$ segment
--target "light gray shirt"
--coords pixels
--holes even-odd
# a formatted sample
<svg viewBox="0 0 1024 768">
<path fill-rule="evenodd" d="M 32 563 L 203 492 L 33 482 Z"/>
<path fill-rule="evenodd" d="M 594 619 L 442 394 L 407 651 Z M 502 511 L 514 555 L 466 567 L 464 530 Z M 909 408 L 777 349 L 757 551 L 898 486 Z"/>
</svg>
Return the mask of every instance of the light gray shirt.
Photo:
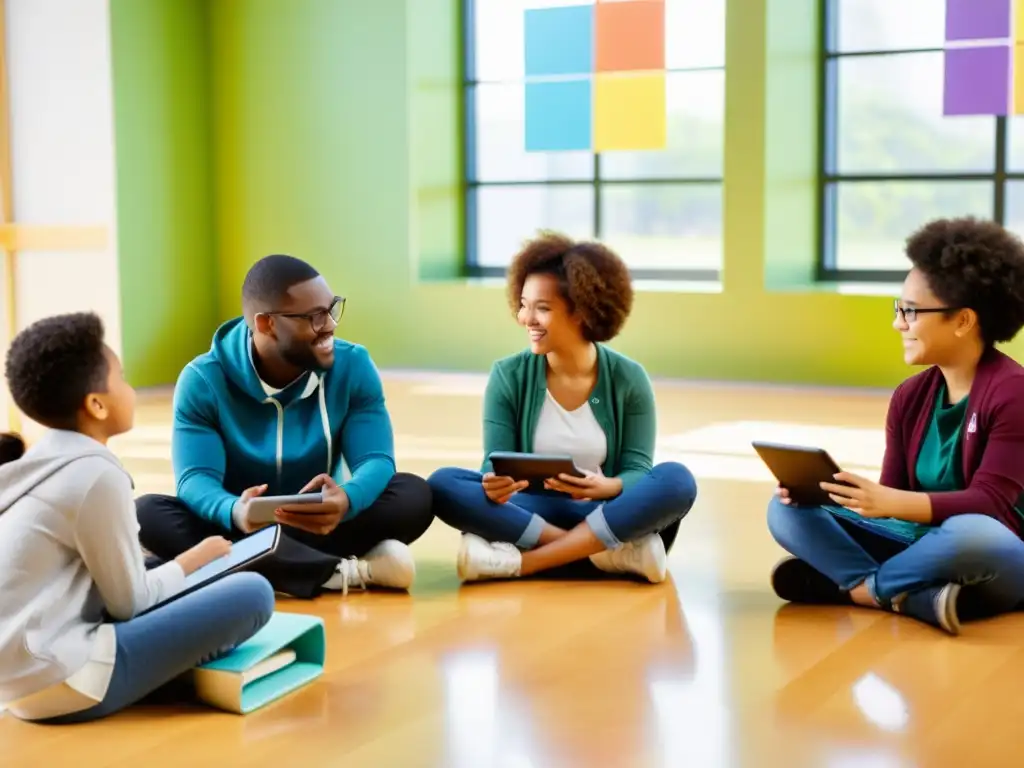
<svg viewBox="0 0 1024 768">
<path fill-rule="evenodd" d="M 185 574 L 175 561 L 146 571 L 130 477 L 109 449 L 81 433 L 55 430 L 49 432 L 17 461 L 0 466 L 0 704 L 19 701 L 70 680 L 94 657 L 100 627 L 104 625 L 104 608 L 114 621 L 124 621 L 183 589 Z M 90 693 L 94 698 L 97 687 L 105 690 L 108 680 L 98 687 L 94 679 Z"/>
</svg>

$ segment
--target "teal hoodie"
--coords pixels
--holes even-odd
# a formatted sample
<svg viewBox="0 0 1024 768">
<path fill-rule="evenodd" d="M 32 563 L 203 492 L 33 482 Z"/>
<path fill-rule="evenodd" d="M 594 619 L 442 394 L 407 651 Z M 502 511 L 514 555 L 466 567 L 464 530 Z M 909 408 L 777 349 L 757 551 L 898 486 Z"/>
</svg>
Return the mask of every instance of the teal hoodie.
<svg viewBox="0 0 1024 768">
<path fill-rule="evenodd" d="M 379 375 L 365 347 L 336 339 L 334 365 L 328 370 L 307 373 L 282 390 L 273 389 L 260 380 L 253 363 L 251 333 L 242 318 L 235 318 L 216 330 L 210 351 L 194 359 L 179 375 L 174 395 L 172 453 L 177 496 L 199 516 L 230 531 L 232 527 L 232 511 L 243 490 L 267 483 L 266 495 L 294 494 L 319 474 L 328 473 L 345 489 L 351 504 L 345 520 L 353 518 L 377 499 L 395 473 L 393 432 Z M 352 476 L 346 480 L 342 474 L 346 466 Z"/>
</svg>

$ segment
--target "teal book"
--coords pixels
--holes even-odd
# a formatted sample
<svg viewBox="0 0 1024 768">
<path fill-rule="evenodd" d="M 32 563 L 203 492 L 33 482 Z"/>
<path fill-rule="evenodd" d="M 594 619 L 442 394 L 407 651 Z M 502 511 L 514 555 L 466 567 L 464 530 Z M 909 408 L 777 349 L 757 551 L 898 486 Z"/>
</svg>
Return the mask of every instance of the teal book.
<svg viewBox="0 0 1024 768">
<path fill-rule="evenodd" d="M 302 614 L 275 612 L 268 623 L 249 639 L 221 658 L 200 666 L 192 672 L 197 697 L 207 705 L 238 714 L 245 714 L 258 709 L 304 687 L 322 675 L 324 667 L 326 643 L 324 622 L 321 618 Z"/>
</svg>

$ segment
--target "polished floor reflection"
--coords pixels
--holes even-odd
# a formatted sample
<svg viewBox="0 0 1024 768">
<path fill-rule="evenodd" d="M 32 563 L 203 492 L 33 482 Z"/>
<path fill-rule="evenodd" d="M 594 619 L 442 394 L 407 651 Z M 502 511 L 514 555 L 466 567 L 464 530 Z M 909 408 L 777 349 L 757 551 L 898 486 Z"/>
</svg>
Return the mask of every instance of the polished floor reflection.
<svg viewBox="0 0 1024 768">
<path fill-rule="evenodd" d="M 909 620 L 860 609 L 808 609 L 780 604 L 767 587 L 767 573 L 781 554 L 764 527 L 764 506 L 773 483 L 749 447 L 756 436 L 823 444 L 847 467 L 877 473 L 886 401 L 883 396 L 730 387 L 658 385 L 660 420 L 658 459 L 683 459 L 699 477 L 700 496 L 671 554 L 671 579 L 663 585 L 537 581 L 459 586 L 453 569 L 457 535 L 438 523 L 416 547 L 420 576 L 412 595 L 364 594 L 280 603 L 280 610 L 313 611 L 328 621 L 328 667 L 322 680 L 299 694 L 244 718 L 196 707 L 143 706 L 95 725 L 57 729 L 27 725 L 0 714 L 0 765 L 157 766 L 409 766 L 465 768 L 552 768 L 566 766 L 824 766 L 839 768 L 925 766 L 1005 766 L 1013 763 L 1024 706 L 1017 694 L 1024 671 L 1024 617 L 1014 616 L 968 626 L 956 639 Z M 386 381 L 402 469 L 423 473 L 445 464 L 474 465 L 478 460 L 481 377 L 407 376 Z M 140 492 L 170 490 L 168 396 L 145 397 L 135 433 L 115 446 L 133 473 Z"/>
</svg>

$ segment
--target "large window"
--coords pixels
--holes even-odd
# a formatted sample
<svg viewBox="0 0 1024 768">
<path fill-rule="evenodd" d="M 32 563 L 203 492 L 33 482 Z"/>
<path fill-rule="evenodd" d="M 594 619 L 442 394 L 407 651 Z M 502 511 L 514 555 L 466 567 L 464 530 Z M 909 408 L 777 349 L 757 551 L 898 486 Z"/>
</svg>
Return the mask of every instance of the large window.
<svg viewBox="0 0 1024 768">
<path fill-rule="evenodd" d="M 465 0 L 467 229 L 468 265 L 474 275 L 502 274 L 523 241 L 542 229 L 555 229 L 576 237 L 602 239 L 626 260 L 638 279 L 718 279 L 722 261 L 722 185 L 724 98 L 725 0 L 629 0 L 614 3 L 579 0 Z M 586 148 L 538 152 L 527 118 L 527 98 L 547 98 L 544 107 L 552 118 L 573 99 L 600 101 L 592 75 L 527 77 L 527 11 L 574 6 L 564 17 L 568 23 L 579 14 L 613 12 L 643 16 L 663 12 L 663 71 L 647 79 L 656 84 L 665 120 L 661 148 L 634 151 L 595 151 Z M 600 45 L 600 29 L 589 39 L 567 26 L 564 34 L 549 29 L 548 58 L 556 68 L 574 53 L 590 57 L 589 48 Z M 565 126 L 556 138 L 572 148 L 591 138 Z M 564 83 L 571 79 L 576 85 L 561 90 L 529 91 L 528 82 Z M 660 118 L 637 106 L 631 131 L 646 120 L 653 126 Z M 636 45 L 620 54 L 619 59 L 648 55 Z M 597 63 L 603 54 L 599 49 L 593 57 Z"/>
<path fill-rule="evenodd" d="M 825 279 L 890 280 L 908 267 L 902 248 L 907 235 L 929 219 L 956 214 L 993 218 L 1018 231 L 1024 230 L 1024 126 L 1020 118 L 1006 117 L 1006 104 L 1013 101 L 1007 78 L 1014 44 L 1009 1 L 977 0 L 823 0 L 823 51 L 821 277 Z M 983 59 L 1005 57 L 989 72 Z"/>
</svg>

